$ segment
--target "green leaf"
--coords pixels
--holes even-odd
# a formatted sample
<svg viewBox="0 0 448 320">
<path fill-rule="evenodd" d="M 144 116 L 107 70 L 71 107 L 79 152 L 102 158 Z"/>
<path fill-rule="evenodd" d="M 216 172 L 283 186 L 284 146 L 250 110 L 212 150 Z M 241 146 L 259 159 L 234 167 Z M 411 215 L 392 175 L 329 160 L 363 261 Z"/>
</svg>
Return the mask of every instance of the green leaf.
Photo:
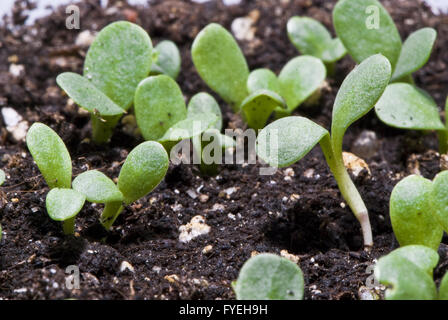
<svg viewBox="0 0 448 320">
<path fill-rule="evenodd" d="M 49 127 L 44 124 L 36 122 L 32 125 L 27 134 L 26 141 L 29 150 L 44 178 L 50 188 L 70 188 L 72 175 L 72 167 L 70 155 L 62 139 Z"/>
<path fill-rule="evenodd" d="M 232 35 L 223 27 L 216 23 L 212 23 L 202 29 L 195 39 L 192 46 L 192 58 L 195 66 L 199 74 L 209 87 L 220 95 L 227 103 L 231 104 L 236 111 L 241 102 L 247 95 L 246 84 L 249 74 L 249 70 L 244 55 Z"/>
<path fill-rule="evenodd" d="M 113 181 L 104 174 L 96 170 L 91 170 L 84 172 L 77 176 L 72 183 L 73 189 L 86 196 L 87 201 L 95 203 L 120 202 L 123 201 L 123 196 Z"/>
<path fill-rule="evenodd" d="M 151 68 L 151 74 L 165 74 L 169 76 L 174 79 L 176 79 L 180 71 L 181 65 L 181 58 L 179 50 L 175 43 L 169 40 L 163 40 L 154 48 L 157 53 L 157 60 L 153 64 Z"/>
<path fill-rule="evenodd" d="M 167 130 L 167 131 L 158 141 L 162 143 L 170 141 L 175 142 L 194 137 L 215 126 L 219 119 L 215 114 L 211 113 L 204 113 L 202 114 L 198 114 L 193 118 L 188 118 L 184 120 L 180 121 Z"/>
<path fill-rule="evenodd" d="M 141 82 L 138 86 L 135 95 L 134 105 L 136 120 L 143 136 L 147 140 L 157 140 L 172 126 L 178 122 L 186 118 L 187 112 L 183 95 L 177 83 L 171 77 L 163 75 L 149 77 Z"/>
<path fill-rule="evenodd" d="M 395 81 L 410 75 L 425 65 L 429 58 L 438 33 L 432 28 L 423 28 L 410 34 L 404 43 L 394 72 L 391 81 Z"/>
<path fill-rule="evenodd" d="M 318 21 L 312 18 L 295 16 L 290 19 L 287 24 L 287 31 L 290 40 L 303 55 L 310 55 L 318 58 L 327 63 L 335 62 L 340 59 L 346 54 L 346 50 L 342 43 L 339 39 L 333 39 L 327 29 Z"/>
<path fill-rule="evenodd" d="M 130 107 L 133 101 L 135 90 L 139 82 L 147 76 L 151 70 L 152 58 L 152 42 L 146 31 L 137 25 L 126 21 L 119 21 L 110 24 L 101 30 L 90 47 L 87 53 L 84 66 L 84 76 L 92 82 L 94 86 L 104 93 L 119 106 L 126 110 Z"/>
<path fill-rule="evenodd" d="M 302 300 L 304 292 L 304 281 L 301 269 L 294 263 L 286 259 L 273 254 L 264 253 L 255 256 L 246 261 L 239 273 L 238 279 L 234 287 L 235 292 L 238 300 Z"/>
<path fill-rule="evenodd" d="M 427 130 L 443 130 L 444 126 L 440 119 L 439 111 L 435 102 L 426 92 L 411 85 L 406 83 L 395 83 L 388 86 L 375 106 L 376 113 L 380 120 L 390 126 L 404 129 Z"/>
<path fill-rule="evenodd" d="M 0 186 L 3 185 L 6 179 L 6 177 L 5 173 L 1 168 L 0 171 Z"/>
<path fill-rule="evenodd" d="M 118 180 L 118 187 L 124 197 L 124 202 L 128 204 L 132 203 L 150 192 L 159 184 L 166 174 L 169 164 L 168 156 L 162 145 L 154 141 L 148 141 L 140 144 L 131 151 L 125 161 L 121 169 Z"/>
<path fill-rule="evenodd" d="M 409 260 L 399 255 L 389 255 L 379 259 L 375 267 L 374 271 L 376 279 L 381 283 L 389 287 L 386 291 L 385 296 L 387 300 L 433 300 L 437 298 L 437 291 L 433 279 L 425 271 L 421 269 Z"/>
<path fill-rule="evenodd" d="M 329 135 L 328 131 L 310 120 L 299 116 L 290 116 L 278 120 L 268 125 L 260 132 L 257 138 L 257 153 L 259 157 L 273 167 L 286 167 L 296 162 L 306 155 L 320 140 Z"/>
<path fill-rule="evenodd" d="M 440 224 L 447 233 L 448 231 L 448 171 L 443 171 L 436 176 L 433 181 L 433 185 L 431 193 L 430 202 L 432 207 L 432 211 L 435 215 L 435 217 Z"/>
<path fill-rule="evenodd" d="M 251 94 L 259 90 L 264 89 L 275 92 L 275 93 L 280 94 L 280 85 L 277 76 L 271 70 L 262 68 L 263 69 L 256 69 L 250 73 L 247 82 L 247 88 L 249 93 Z"/>
<path fill-rule="evenodd" d="M 281 96 L 285 99 L 289 111 L 293 111 L 295 109 L 318 89 L 326 77 L 326 69 L 321 60 L 311 56 L 299 56 L 289 61 L 280 72 L 278 79 L 279 79 Z"/>
<path fill-rule="evenodd" d="M 217 130 L 221 131 L 222 127 L 222 113 L 219 105 L 213 97 L 209 93 L 201 92 L 196 94 L 190 99 L 187 110 L 187 118 L 194 118 L 201 114 L 206 113 L 212 113 L 216 115 L 219 119 L 214 126 Z"/>
<path fill-rule="evenodd" d="M 439 289 L 439 300 L 448 300 L 448 272 L 447 272 L 442 279 Z M 1 233 L 1 229 L 0 231 Z"/>
<path fill-rule="evenodd" d="M 403 247 L 396 249 L 387 255 L 390 256 L 397 256 L 405 258 L 409 260 L 419 268 L 424 271 L 430 276 L 432 277 L 434 268 L 438 265 L 439 257 L 438 252 L 426 246 L 420 245 L 408 245 Z"/>
<path fill-rule="evenodd" d="M 249 127 L 250 127 L 256 130 L 261 129 L 265 126 L 267 121 L 269 117 L 272 113 L 277 107 L 286 108 L 286 104 L 282 97 L 275 92 L 263 89 L 259 89 L 261 90 L 256 91 L 250 95 L 243 101 L 241 105 L 241 109 L 244 113 L 245 119 Z"/>
<path fill-rule="evenodd" d="M 57 84 L 66 92 L 69 97 L 73 99 L 76 104 L 92 113 L 96 115 L 104 116 L 121 115 L 125 111 L 116 104 L 101 91 L 96 88 L 87 78 L 72 72 L 64 72 L 66 73 L 59 74 L 56 79 Z"/>
<path fill-rule="evenodd" d="M 378 0 L 340 0 L 336 5 L 333 11 L 333 20 L 336 33 L 349 53 L 357 63 L 359 63 L 371 56 L 379 53 L 385 56 L 394 68 L 400 55 L 402 43 L 399 33 L 392 19 L 386 10 Z"/>
<path fill-rule="evenodd" d="M 47 194 L 46 199 L 46 205 L 47 211 L 51 219 L 57 221 L 64 221 L 72 218 L 76 216 L 81 210 L 84 204 L 85 200 L 85 196 L 82 194 L 72 189 L 54 188 Z"/>
<path fill-rule="evenodd" d="M 383 56 L 379 54 L 370 57 L 365 60 L 353 70 L 350 73 L 343 82 L 336 97 L 333 108 L 331 134 L 332 138 L 332 142 L 335 154 L 342 154 L 342 141 L 346 130 L 351 124 L 369 112 L 374 106 L 385 90 L 390 79 L 391 73 L 391 66 L 388 60 Z"/>
<path fill-rule="evenodd" d="M 390 216 L 394 233 L 401 246 L 414 245 L 414 244 L 423 245 L 437 250 L 442 239 L 443 234 L 443 230 L 434 216 L 431 209 L 430 198 L 432 186 L 432 182 L 429 180 L 416 175 L 411 175 L 400 181 L 393 189 L 390 200 Z"/>
</svg>

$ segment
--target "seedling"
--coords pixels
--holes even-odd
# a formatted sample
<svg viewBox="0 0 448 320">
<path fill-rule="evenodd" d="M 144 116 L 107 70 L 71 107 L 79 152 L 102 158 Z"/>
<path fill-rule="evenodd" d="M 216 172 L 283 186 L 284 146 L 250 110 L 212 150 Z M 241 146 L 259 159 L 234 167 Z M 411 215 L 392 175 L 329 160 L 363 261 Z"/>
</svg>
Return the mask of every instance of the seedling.
<svg viewBox="0 0 448 320">
<path fill-rule="evenodd" d="M 255 256 L 246 261 L 239 273 L 238 280 L 232 284 L 238 300 L 302 300 L 304 292 L 304 279 L 301 269 L 294 263 L 289 260 L 273 254 L 264 253 Z"/>
<path fill-rule="evenodd" d="M 150 76 L 141 82 L 136 91 L 134 104 L 137 123 L 143 136 L 147 140 L 158 141 L 163 144 L 168 152 L 180 141 L 192 138 L 194 149 L 202 160 L 202 141 L 203 133 L 214 128 L 217 139 L 213 141 L 213 145 L 218 145 L 219 149 L 226 148 L 233 144 L 233 140 L 219 133 L 222 127 L 222 115 L 219 106 L 212 96 L 205 93 L 200 93 L 192 97 L 187 110 L 183 95 L 179 87 L 175 81 L 166 75 Z M 207 169 L 201 165 L 204 171 Z"/>
<path fill-rule="evenodd" d="M 446 126 L 441 121 L 437 105 L 430 95 L 421 89 L 406 83 L 394 83 L 387 87 L 383 95 L 375 107 L 376 114 L 381 121 L 390 126 L 403 129 L 424 130 L 436 130 L 438 134 L 439 144 L 439 153 L 448 153 L 448 122 Z M 447 99 L 446 107 L 448 111 L 448 99 Z"/>
<path fill-rule="evenodd" d="M 101 30 L 88 50 L 84 64 L 84 75 L 82 76 L 69 72 L 60 74 L 56 80 L 59 86 L 81 107 L 89 111 L 91 115 L 92 125 L 92 140 L 97 143 L 106 143 L 110 138 L 114 128 L 123 114 L 127 112 L 133 102 L 135 90 L 140 81 L 147 77 L 151 73 L 166 73 L 173 77 L 177 76 L 180 66 L 180 60 L 177 48 L 172 42 L 161 42 L 154 50 L 149 36 L 140 26 L 124 21 L 120 21 L 110 24 Z"/>
<path fill-rule="evenodd" d="M 192 46 L 192 59 L 199 74 L 209 87 L 221 96 L 232 107 L 235 112 L 241 112 L 250 127 L 257 129 L 263 128 L 273 110 L 286 109 L 286 114 L 290 113 L 317 90 L 326 77 L 325 67 L 319 59 L 308 56 L 298 57 L 290 61 L 283 69 L 278 77 L 272 72 L 266 69 L 256 70 L 250 73 L 245 57 L 232 35 L 224 28 L 216 23 L 212 23 L 205 27 L 196 37 Z"/>
<path fill-rule="evenodd" d="M 51 190 L 47 195 L 46 200 L 46 205 L 47 211 L 51 219 L 63 222 L 63 229 L 65 234 L 74 234 L 74 229 L 75 217 L 83 207 L 86 198 L 80 193 L 71 189 L 72 165 L 69 153 L 62 139 L 49 127 L 41 123 L 34 123 L 29 130 L 27 134 L 26 141 L 28 148 L 34 160 Z"/>
<path fill-rule="evenodd" d="M 420 245 L 411 245 L 394 250 L 386 256 L 379 259 L 374 269 L 375 277 L 379 282 L 388 287 L 385 294 L 386 300 L 433 300 L 437 299 L 446 300 L 448 297 L 448 272 L 443 278 L 438 291 L 433 280 L 433 270 L 438 263 L 439 257 L 436 250 Z"/>
<path fill-rule="evenodd" d="M 0 171 L 0 186 L 3 185 L 6 179 L 6 177 L 5 173 L 1 168 Z"/>
<path fill-rule="evenodd" d="M 147 141 L 137 146 L 130 152 L 123 165 L 120 172 L 117 185 L 109 178 L 101 172 L 94 170 L 86 171 L 73 180 L 73 189 L 82 194 L 89 202 L 106 204 L 99 220 L 108 231 L 125 206 L 143 197 L 150 192 L 159 184 L 166 174 L 169 164 L 168 156 L 163 146 L 156 142 L 152 141 Z"/>
<path fill-rule="evenodd" d="M 308 119 L 297 116 L 292 116 L 280 119 L 266 126 L 260 133 L 257 139 L 257 153 L 259 157 L 273 167 L 286 167 L 296 162 L 306 155 L 315 145 L 319 142 L 327 162 L 337 182 L 342 195 L 349 205 L 361 225 L 365 246 L 369 248 L 373 243 L 372 235 L 367 208 L 345 168 L 342 155 L 342 144 L 344 134 L 349 126 L 372 109 L 389 82 L 391 73 L 391 67 L 389 62 L 383 55 L 374 55 L 364 61 L 353 70 L 344 81 L 337 95 L 333 108 L 331 131 L 331 137 L 327 130 Z"/>
<path fill-rule="evenodd" d="M 392 82 L 413 82 L 411 74 L 421 68 L 428 60 L 432 50 L 437 34 L 435 30 L 431 28 L 423 28 L 411 34 L 403 44 L 399 33 L 392 19 L 386 10 L 378 0 L 340 0 L 336 5 L 333 12 L 333 20 L 336 33 L 351 56 L 358 63 L 374 54 L 380 53 L 389 59 L 393 69 Z"/>
<path fill-rule="evenodd" d="M 332 37 L 328 30 L 318 21 L 312 18 L 295 16 L 290 18 L 287 24 L 287 32 L 290 40 L 301 54 L 314 56 L 322 60 L 326 66 L 329 74 L 334 74 L 334 63 L 345 56 L 347 52 L 340 39 Z"/>
</svg>

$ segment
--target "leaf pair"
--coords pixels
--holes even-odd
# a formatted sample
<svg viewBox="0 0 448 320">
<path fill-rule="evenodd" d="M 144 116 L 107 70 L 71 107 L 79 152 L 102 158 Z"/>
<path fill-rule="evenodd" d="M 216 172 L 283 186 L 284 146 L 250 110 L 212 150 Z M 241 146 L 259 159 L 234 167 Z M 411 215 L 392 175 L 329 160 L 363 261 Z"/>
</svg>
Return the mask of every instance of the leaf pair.
<svg viewBox="0 0 448 320">
<path fill-rule="evenodd" d="M 437 250 L 443 237 L 443 230 L 448 231 L 448 172 L 445 171 L 438 174 L 432 181 L 416 175 L 409 176 L 400 181 L 394 188 L 391 195 L 390 204 L 390 216 L 394 233 L 401 246 L 405 246 L 414 244 L 423 245 Z"/>
<path fill-rule="evenodd" d="M 438 291 L 433 279 L 433 269 L 437 266 L 439 259 L 437 252 L 430 248 L 420 245 L 409 245 L 395 250 L 383 257 L 379 259 L 374 269 L 375 277 L 380 283 L 389 287 L 386 291 L 385 296 L 387 300 L 433 300 L 437 299 L 444 300 L 448 300 L 448 272 L 443 278 Z"/>
<path fill-rule="evenodd" d="M 350 125 L 371 110 L 382 94 L 390 80 L 391 68 L 389 61 L 383 55 L 374 55 L 364 61 L 351 72 L 344 81 L 337 95 L 333 108 L 331 132 L 331 137 L 327 130 L 308 119 L 295 116 L 283 118 L 268 125 L 261 131 L 257 139 L 257 153 L 259 157 L 270 165 L 276 167 L 286 167 L 296 162 L 306 155 L 316 144 L 320 143 L 328 164 L 336 179 L 343 196 L 360 222 L 364 233 L 364 240 L 366 245 L 372 245 L 370 225 L 367 210 L 359 194 L 345 169 L 342 158 L 342 143 L 345 132 Z"/>
<path fill-rule="evenodd" d="M 255 256 L 246 261 L 239 273 L 238 280 L 232 284 L 238 300 L 302 300 L 304 292 L 304 278 L 301 270 L 296 264 L 285 258 L 272 254 L 263 253 Z"/>
<path fill-rule="evenodd" d="M 313 93 L 317 90 L 326 77 L 325 67 L 320 60 L 309 56 L 299 57 L 292 60 L 284 67 L 278 78 L 272 71 L 265 69 L 255 70 L 250 74 L 245 57 L 232 35 L 220 25 L 213 23 L 205 27 L 196 37 L 192 46 L 192 59 L 199 74 L 209 87 L 216 92 L 228 103 L 232 105 L 234 111 L 243 111 L 243 115 L 250 126 L 255 129 L 263 128 L 268 118 L 274 109 L 286 107 L 289 114 Z"/>
<path fill-rule="evenodd" d="M 374 54 L 380 53 L 389 59 L 393 69 L 392 82 L 401 81 L 403 80 L 408 81 L 410 76 L 424 65 L 429 58 L 437 35 L 435 30 L 431 28 L 423 28 L 411 34 L 403 44 L 399 33 L 392 19 L 386 10 L 378 0 L 340 0 L 336 5 L 333 12 L 333 20 L 336 33 L 349 53 L 356 62 L 360 62 Z"/>
<path fill-rule="evenodd" d="M 34 123 L 29 130 L 26 137 L 26 142 L 29 150 L 33 158 L 47 183 L 51 189 L 46 198 L 46 203 L 47 211 L 51 219 L 64 222 L 64 233 L 69 234 L 74 232 L 74 219 L 83 207 L 85 200 L 85 196 L 71 188 L 72 170 L 71 157 L 62 139 L 49 127 L 41 123 Z"/>
<path fill-rule="evenodd" d="M 317 20 L 307 17 L 293 16 L 295 17 L 290 18 L 287 24 L 287 32 L 290 40 L 299 51 L 304 55 L 310 55 L 318 58 L 327 64 L 331 64 L 341 59 L 347 52 L 340 39 L 336 38 L 332 38 L 328 30 Z"/>
<path fill-rule="evenodd" d="M 179 71 L 180 59 L 177 48 L 172 42 L 161 42 L 154 50 L 149 36 L 140 26 L 124 21 L 118 21 L 110 24 L 101 30 L 88 50 L 84 64 L 84 77 L 70 72 L 60 74 L 56 80 L 58 84 L 77 104 L 91 113 L 92 118 L 93 140 L 98 143 L 103 143 L 108 141 L 121 115 L 129 109 L 133 102 L 135 91 L 139 82 L 148 76 L 150 72 L 157 73 L 164 72 L 176 78 Z M 154 65 L 152 57 L 158 55 Z"/>
</svg>

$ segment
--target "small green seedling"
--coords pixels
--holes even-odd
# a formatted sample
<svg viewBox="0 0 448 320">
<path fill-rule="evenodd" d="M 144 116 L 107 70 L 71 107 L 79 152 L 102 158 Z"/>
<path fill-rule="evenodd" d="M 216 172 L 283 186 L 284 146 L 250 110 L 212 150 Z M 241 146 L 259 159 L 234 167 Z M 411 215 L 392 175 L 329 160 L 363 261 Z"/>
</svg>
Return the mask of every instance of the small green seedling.
<svg viewBox="0 0 448 320">
<path fill-rule="evenodd" d="M 205 93 L 199 93 L 191 98 L 187 109 L 182 92 L 177 83 L 171 78 L 165 75 L 149 77 L 141 82 L 136 91 L 134 104 L 137 123 L 143 136 L 147 140 L 158 141 L 163 144 L 168 152 L 180 141 L 192 139 L 195 152 L 201 156 L 199 160 L 206 160 L 202 158 L 202 151 L 203 147 L 202 138 L 206 131 L 214 129 L 216 140 L 213 140 L 213 145 L 217 145 L 219 150 L 233 145 L 233 140 L 219 133 L 222 128 L 222 115 L 219 106 L 213 97 Z M 203 172 L 208 171 L 206 166 L 202 166 L 203 161 L 200 161 Z"/>
<path fill-rule="evenodd" d="M 246 261 L 239 273 L 238 280 L 232 284 L 238 300 L 302 300 L 304 293 L 304 279 L 301 269 L 296 264 L 285 258 L 272 254 L 263 253 L 255 256 Z"/>
<path fill-rule="evenodd" d="M 162 42 L 154 49 L 149 35 L 140 26 L 124 21 L 118 21 L 110 24 L 101 30 L 90 47 L 85 58 L 83 76 L 69 72 L 60 74 L 56 80 L 58 84 L 76 104 L 90 112 L 92 123 L 92 140 L 97 143 L 106 143 L 110 138 L 114 129 L 120 118 L 132 105 L 136 88 L 140 81 L 147 77 L 151 73 L 166 73 L 173 77 L 177 76 L 180 66 L 180 57 L 176 46 L 171 42 Z"/>
<path fill-rule="evenodd" d="M 429 180 L 416 175 L 411 175 L 400 181 L 393 189 L 390 200 L 390 217 L 394 233 L 400 245 L 404 246 L 417 244 L 426 246 L 431 248 L 437 250 L 443 237 L 443 228 L 438 221 L 435 215 L 432 206 L 433 199 L 432 194 L 433 183 Z"/>
<path fill-rule="evenodd" d="M 0 171 L 0 186 L 3 185 L 6 179 L 6 177 L 5 173 L 1 168 Z"/>
<path fill-rule="evenodd" d="M 44 178 L 51 190 L 47 195 L 46 200 L 46 205 L 47 211 L 51 219 L 63 222 L 63 229 L 65 234 L 73 234 L 74 230 L 75 216 L 79 213 L 83 206 L 86 198 L 80 193 L 71 189 L 72 167 L 70 155 L 62 139 L 49 127 L 41 123 L 34 123 L 29 130 L 26 137 L 26 142 L 29 150 Z"/>
<path fill-rule="evenodd" d="M 329 74 L 334 74 L 334 63 L 345 56 L 347 52 L 340 39 L 332 37 L 328 30 L 318 21 L 312 18 L 295 16 L 290 18 L 287 24 L 287 32 L 290 40 L 299 51 L 301 54 L 313 56 L 318 58 L 324 62 L 327 68 Z"/>
<path fill-rule="evenodd" d="M 403 44 L 399 33 L 392 19 L 386 10 L 378 0 L 340 0 L 336 5 L 333 12 L 333 17 L 334 27 L 337 35 L 353 59 L 358 63 L 374 54 L 380 53 L 387 57 L 392 65 L 393 73 L 391 79 L 392 82 L 413 82 L 411 74 L 421 68 L 428 60 L 432 50 L 437 34 L 435 30 L 431 28 L 423 28 L 411 34 Z"/>
<path fill-rule="evenodd" d="M 433 98 L 425 91 L 412 85 L 405 83 L 395 83 L 389 85 L 375 107 L 376 114 L 381 121 L 390 126 L 402 129 L 423 130 L 436 130 L 438 134 L 439 144 L 439 153 L 448 153 L 448 121 L 446 126 L 441 121 L 437 105 Z M 448 111 L 448 100 L 447 98 L 446 108 Z"/>
<path fill-rule="evenodd" d="M 94 170 L 86 171 L 74 179 L 73 184 L 73 189 L 83 195 L 89 202 L 106 204 L 100 219 L 103 226 L 108 230 L 122 211 L 123 207 L 143 197 L 154 189 L 162 180 L 166 174 L 169 164 L 168 156 L 162 145 L 153 141 L 147 141 L 137 146 L 130 152 L 123 165 L 120 172 L 117 185 L 109 178 L 101 172 Z"/>
<path fill-rule="evenodd" d="M 292 116 L 277 120 L 264 128 L 260 133 L 257 139 L 257 153 L 259 157 L 273 167 L 286 167 L 296 162 L 306 155 L 319 142 L 327 162 L 337 182 L 342 195 L 349 205 L 361 225 L 365 246 L 369 248 L 373 243 L 372 234 L 367 209 L 358 191 L 352 181 L 344 165 L 342 154 L 342 147 L 343 137 L 348 127 L 370 111 L 382 94 L 390 80 L 391 68 L 389 61 L 383 56 L 378 54 L 366 59 L 351 72 L 344 81 L 337 95 L 333 108 L 331 136 L 327 130 L 308 119 L 296 116 Z"/>
<path fill-rule="evenodd" d="M 282 70 L 278 77 L 271 71 L 266 69 L 255 70 L 250 73 L 245 57 L 232 35 L 224 28 L 216 23 L 212 23 L 205 27 L 196 37 L 192 46 L 192 59 L 199 74 L 209 87 L 221 96 L 223 100 L 230 104 L 235 112 L 241 112 L 248 125 L 254 129 L 259 129 L 264 127 L 272 111 L 286 109 L 284 113 L 289 114 L 316 91 L 325 79 L 326 75 L 326 68 L 319 59 L 309 56 L 298 57 L 290 61 Z"/>
<path fill-rule="evenodd" d="M 438 291 L 433 279 L 433 269 L 438 265 L 439 257 L 436 250 L 420 245 L 410 245 L 395 250 L 383 257 L 379 259 L 374 269 L 375 277 L 379 282 L 388 287 L 385 294 L 386 300 L 433 300 L 437 299 L 444 300 L 448 299 L 448 272 L 443 278 Z"/>
</svg>

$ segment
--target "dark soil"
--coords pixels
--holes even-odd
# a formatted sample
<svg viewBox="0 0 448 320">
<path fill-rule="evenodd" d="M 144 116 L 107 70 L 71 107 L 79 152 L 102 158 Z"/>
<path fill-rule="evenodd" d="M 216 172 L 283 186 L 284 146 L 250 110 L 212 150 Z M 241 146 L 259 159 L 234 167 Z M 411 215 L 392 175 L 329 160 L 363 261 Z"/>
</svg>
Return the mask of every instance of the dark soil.
<svg viewBox="0 0 448 320">
<path fill-rule="evenodd" d="M 372 174 L 364 171 L 355 180 L 370 212 L 375 244 L 371 253 L 364 252 L 358 223 L 345 205 L 319 148 L 315 148 L 308 156 L 293 166 L 294 176 L 280 169 L 274 176 L 259 176 L 259 165 L 238 166 L 224 165 L 217 177 L 202 177 L 196 167 L 187 165 L 171 166 L 164 182 L 149 195 L 125 209 L 104 242 L 105 233 L 97 223 L 101 206 L 86 205 L 77 218 L 77 233 L 75 237 L 64 238 L 60 225 L 49 219 L 45 209 L 45 198 L 48 188 L 22 141 L 16 144 L 2 127 L 0 138 L 0 165 L 9 177 L 0 191 L 0 221 L 4 232 L 0 247 L 0 299 L 234 299 L 230 283 L 237 278 L 239 269 L 254 251 L 279 253 L 284 249 L 298 256 L 306 281 L 305 299 L 357 299 L 359 290 L 370 274 L 365 271 L 376 259 L 397 247 L 388 216 L 388 201 L 393 186 L 404 176 L 418 171 L 429 179 L 441 170 L 435 135 L 395 130 L 382 125 L 372 112 L 349 129 L 344 144 L 345 151 L 354 151 L 353 143 L 363 130 L 374 130 L 378 138 L 378 152 L 366 159 Z M 288 18 L 294 15 L 306 15 L 318 19 L 331 29 L 331 11 L 336 1 L 320 0 L 247 1 L 238 6 L 226 7 L 217 0 L 202 5 L 183 1 L 155 1 L 147 8 L 133 7 L 110 0 L 109 9 L 100 8 L 99 1 L 89 0 L 81 3 L 81 30 L 66 30 L 65 25 L 65 6 L 32 26 L 24 26 L 20 8 L 27 5 L 25 1 L 18 4 L 12 19 L 4 22 L 0 32 L 0 107 L 12 107 L 30 122 L 41 121 L 52 127 L 66 142 L 73 160 L 74 175 L 95 167 L 115 179 L 126 154 L 140 141 L 126 133 L 120 124 L 108 146 L 98 147 L 89 143 L 89 118 L 69 103 L 54 81 L 57 74 L 64 71 L 81 72 L 86 49 L 73 44 L 79 32 L 87 29 L 97 31 L 114 20 L 133 19 L 147 30 L 155 43 L 166 38 L 175 41 L 182 50 L 183 64 L 178 82 L 187 98 L 200 91 L 210 91 L 194 71 L 190 57 L 190 46 L 196 34 L 209 22 L 219 22 L 229 29 L 234 18 L 259 13 L 254 41 L 240 43 L 251 68 L 266 67 L 278 72 L 287 61 L 298 54 L 287 38 L 285 27 Z M 427 26 L 438 29 L 438 42 L 429 63 L 415 74 L 416 83 L 431 94 L 441 107 L 448 92 L 448 16 L 434 16 L 426 6 L 415 0 L 393 1 L 382 1 L 398 25 L 403 38 L 416 29 Z M 297 111 L 329 128 L 335 94 L 343 79 L 355 65 L 349 56 L 338 63 L 335 79 L 329 79 L 318 106 Z M 196 215 L 204 216 L 211 232 L 186 243 L 179 242 L 179 226 L 187 223 Z M 78 264 L 82 276 L 80 290 L 65 289 L 65 267 Z M 448 268 L 448 246 L 442 243 L 440 265 L 434 275 L 438 281 Z M 10 63 L 22 64 L 26 71 L 16 78 L 9 71 Z M 229 108 L 222 103 L 226 126 L 234 119 Z M 135 271 L 119 271 L 123 261 L 130 263 Z M 207 201 L 191 198 L 192 190 L 208 197 Z M 207 254 L 202 251 L 208 244 L 213 247 Z M 229 196 L 224 191 L 229 188 L 236 188 Z"/>
</svg>

